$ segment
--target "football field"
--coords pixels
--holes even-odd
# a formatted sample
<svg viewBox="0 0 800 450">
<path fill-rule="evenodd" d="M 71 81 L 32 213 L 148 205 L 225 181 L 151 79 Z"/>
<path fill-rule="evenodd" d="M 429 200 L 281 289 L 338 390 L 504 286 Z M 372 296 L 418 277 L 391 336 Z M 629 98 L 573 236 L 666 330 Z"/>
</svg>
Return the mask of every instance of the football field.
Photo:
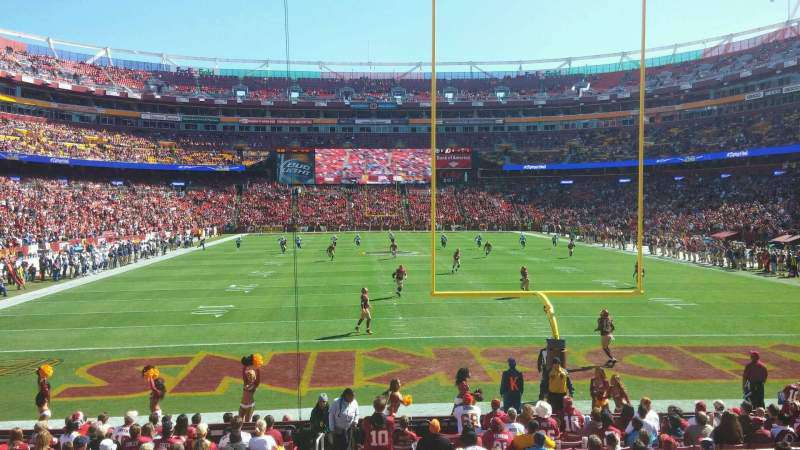
<svg viewBox="0 0 800 450">
<path fill-rule="evenodd" d="M 481 387 L 488 399 L 496 394 L 507 357 L 515 356 L 529 380 L 523 400 L 535 400 L 538 392 L 535 358 L 551 331 L 539 301 L 533 298 L 430 299 L 429 234 L 397 233 L 400 255 L 391 258 L 387 232 L 362 233 L 362 246 L 355 247 L 352 233 L 340 233 L 335 261 L 324 254 L 332 234 L 303 234 L 303 249 L 292 249 L 281 255 L 276 235 L 246 235 L 239 250 L 231 241 L 1 310 L 0 315 L 0 420 L 36 419 L 34 366 L 47 359 L 56 364 L 52 380 L 54 418 L 60 418 L 79 408 L 91 417 L 105 410 L 117 416 L 129 408 L 147 412 L 148 393 L 139 371 L 146 363 L 159 366 L 169 389 L 161 405 L 165 412 L 236 411 L 241 397 L 241 356 L 258 351 L 265 356 L 261 387 L 257 393 L 257 410 L 295 407 L 299 393 L 303 407 L 311 407 L 321 391 L 335 397 L 344 387 L 354 386 L 363 405 L 387 388 L 389 379 L 399 377 L 416 404 L 453 401 L 453 378 L 458 367 L 471 367 L 473 388 Z M 595 328 L 598 311 L 606 306 L 615 320 L 618 365 L 611 372 L 621 374 L 632 399 L 646 395 L 656 399 L 732 399 L 741 397 L 741 367 L 750 349 L 758 349 L 771 372 L 766 391 L 768 398 L 800 374 L 800 287 L 796 280 L 778 280 L 650 258 L 646 259 L 645 296 L 623 298 L 552 298 L 561 334 L 567 344 L 569 368 L 605 363 Z M 554 248 L 548 238 L 529 235 L 527 248 L 520 248 L 517 233 L 483 233 L 495 248 L 487 258 L 474 242 L 475 232 L 449 233 L 447 249 L 438 245 L 437 289 L 442 290 L 518 290 L 520 265 L 528 266 L 534 290 L 631 289 L 634 255 L 580 244 L 569 258 L 564 238 Z M 373 335 L 355 332 L 361 286 L 369 287 L 373 311 Z M 391 274 L 399 263 L 407 267 L 409 275 L 401 298 L 396 298 Z M 577 400 L 587 400 L 589 371 L 574 373 Z M 452 252 L 459 246 L 463 252 L 461 271 L 451 274 Z"/>
</svg>

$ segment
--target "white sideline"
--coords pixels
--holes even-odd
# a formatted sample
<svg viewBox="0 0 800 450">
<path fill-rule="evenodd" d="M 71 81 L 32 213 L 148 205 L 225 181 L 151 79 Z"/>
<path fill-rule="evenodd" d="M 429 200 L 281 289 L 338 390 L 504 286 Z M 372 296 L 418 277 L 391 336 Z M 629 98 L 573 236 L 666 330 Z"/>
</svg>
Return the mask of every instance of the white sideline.
<svg viewBox="0 0 800 450">
<path fill-rule="evenodd" d="M 190 248 L 181 248 L 163 255 L 147 259 L 143 259 L 131 264 L 84 277 L 74 279 L 60 283 L 28 293 L 15 296 L 9 300 L 0 300 L 0 310 L 5 309 L 22 304 L 53 294 L 77 287 L 133 270 L 148 266 L 155 263 L 163 261 L 195 251 L 200 250 L 194 246 Z M 206 247 L 214 246 L 231 240 L 242 235 L 240 234 L 226 237 L 207 243 Z"/>
<path fill-rule="evenodd" d="M 145 345 L 94 347 L 75 347 L 38 349 L 0 350 L 0 354 L 70 352 L 156 349 L 204 347 L 296 344 L 297 340 L 262 340 L 260 341 L 221 342 Z M 374 336 L 330 340 L 310 339 L 300 339 L 299 344 L 327 344 L 331 342 L 355 342 L 396 341 L 466 339 L 538 339 L 551 337 L 551 333 L 516 335 L 457 335 L 435 336 L 378 337 Z M 617 334 L 616 337 L 639 339 L 664 338 L 721 337 L 800 337 L 800 333 L 741 333 L 731 334 L 727 333 L 691 334 L 679 334 Z M 597 334 L 570 334 L 569 338 L 592 339 L 597 339 Z"/>
<path fill-rule="evenodd" d="M 746 277 L 757 280 L 761 280 L 796 287 L 800 287 L 800 283 L 788 279 L 759 277 L 749 271 L 719 271 L 720 267 L 699 263 L 694 263 L 689 261 L 677 259 L 660 255 L 649 254 L 647 251 L 643 251 L 643 257 L 650 259 L 702 269 L 711 270 L 717 270 L 722 273 Z M 628 250 L 628 245 L 626 242 L 624 250 L 613 247 L 604 247 L 599 244 L 591 244 L 583 242 L 576 242 L 576 244 L 598 249 L 633 255 L 638 254 L 635 249 Z M 540 232 L 524 232 L 525 235 L 543 239 L 550 239 L 550 236 Z"/>
<path fill-rule="evenodd" d="M 414 404 L 400 409 L 400 414 L 412 416 L 445 416 L 450 415 L 453 405 L 452 403 L 426 403 L 424 404 Z M 267 410 L 256 409 L 255 413 L 263 416 L 270 414 L 279 422 L 284 415 L 289 415 L 295 420 L 301 419 L 306 420 L 310 417 L 311 408 L 301 408 L 299 418 L 297 408 Z M 668 406 L 673 405 L 680 407 L 685 411 L 693 411 L 695 399 L 676 399 L 674 400 L 653 400 L 653 406 L 657 411 L 665 412 Z M 24 429 L 32 429 L 36 420 L 17 420 L 15 421 L 0 421 L 0 429 L 7 429 L 18 426 Z M 55 413 L 51 421 L 52 427 L 59 427 L 61 422 L 60 417 L 70 414 L 73 410 L 63 410 L 57 401 L 53 406 Z M 202 413 L 203 423 L 222 423 L 223 412 Z M 575 406 L 584 414 L 589 414 L 591 410 L 591 400 L 575 400 Z M 360 405 L 359 412 L 361 417 L 367 417 L 373 413 L 372 405 Z M 109 423 L 113 426 L 123 425 L 123 416 L 117 416 L 109 418 Z M 164 414 L 173 414 L 173 419 L 180 413 L 192 414 L 197 411 L 171 411 L 168 407 L 164 409 Z M 724 399 L 723 402 L 729 407 L 739 406 L 741 399 Z M 487 412 L 491 411 L 490 402 L 478 402 L 482 411 Z M 147 411 L 140 411 L 138 423 L 143 424 L 147 419 Z M 364 389 L 355 391 L 357 395 L 361 394 L 361 398 L 370 398 L 368 394 L 364 394 Z M 330 401 L 339 396 L 339 392 L 328 392 Z M 132 399 L 132 403 L 137 402 L 143 405 L 147 402 L 143 399 Z M 523 398 L 527 402 L 531 402 L 536 400 L 531 394 L 530 398 Z M 234 407 L 238 408 L 238 405 L 231 405 L 231 412 L 236 413 Z M 704 399 L 707 404 L 711 404 L 713 399 Z M 88 417 L 93 420 L 93 416 Z"/>
</svg>

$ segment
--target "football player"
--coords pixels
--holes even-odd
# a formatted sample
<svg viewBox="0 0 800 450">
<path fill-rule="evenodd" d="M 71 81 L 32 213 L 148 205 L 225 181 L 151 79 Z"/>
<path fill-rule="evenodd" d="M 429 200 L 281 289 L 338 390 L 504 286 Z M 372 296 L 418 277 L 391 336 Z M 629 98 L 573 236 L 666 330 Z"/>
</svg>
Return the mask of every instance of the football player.
<svg viewBox="0 0 800 450">
<path fill-rule="evenodd" d="M 392 275 L 392 276 L 395 281 L 397 286 L 396 291 L 396 295 L 401 298 L 404 281 L 407 277 L 407 271 L 401 263 Z"/>
<path fill-rule="evenodd" d="M 450 273 L 454 273 L 460 269 L 460 261 L 461 255 L 460 248 L 457 248 L 453 256 L 453 265 Z"/>
<path fill-rule="evenodd" d="M 612 365 L 617 362 L 610 350 L 610 343 L 614 340 L 613 333 L 615 331 L 615 327 L 607 309 L 603 308 L 600 313 L 600 316 L 597 321 L 597 326 L 595 330 L 599 332 L 601 337 L 601 345 L 605 353 L 609 358 L 607 363 Z"/>
<path fill-rule="evenodd" d="M 528 270 L 526 266 L 522 266 L 520 270 L 520 277 L 521 275 L 520 281 L 521 285 L 520 289 L 524 291 L 528 291 L 529 289 L 529 285 L 530 283 Z"/>
</svg>

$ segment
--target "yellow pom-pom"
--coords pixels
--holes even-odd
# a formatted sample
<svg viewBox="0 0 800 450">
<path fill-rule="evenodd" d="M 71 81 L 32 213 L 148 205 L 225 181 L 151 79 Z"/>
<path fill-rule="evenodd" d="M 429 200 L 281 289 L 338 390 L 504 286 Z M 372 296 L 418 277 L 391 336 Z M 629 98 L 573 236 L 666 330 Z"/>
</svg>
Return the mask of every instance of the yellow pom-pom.
<svg viewBox="0 0 800 450">
<path fill-rule="evenodd" d="M 413 400 L 413 399 L 411 395 L 405 395 L 403 398 L 403 403 L 405 406 L 409 406 L 412 404 Z"/>
<path fill-rule="evenodd" d="M 156 367 L 152 367 L 143 373 L 144 378 L 149 379 L 155 379 L 159 377 L 160 376 L 160 372 L 159 371 Z"/>
<path fill-rule="evenodd" d="M 264 363 L 264 359 L 262 355 L 258 353 L 254 353 L 253 356 L 253 366 L 257 368 L 261 367 Z"/>
<path fill-rule="evenodd" d="M 53 375 L 54 371 L 53 367 L 48 364 L 44 364 L 39 367 L 39 373 L 44 376 L 49 378 Z"/>
</svg>

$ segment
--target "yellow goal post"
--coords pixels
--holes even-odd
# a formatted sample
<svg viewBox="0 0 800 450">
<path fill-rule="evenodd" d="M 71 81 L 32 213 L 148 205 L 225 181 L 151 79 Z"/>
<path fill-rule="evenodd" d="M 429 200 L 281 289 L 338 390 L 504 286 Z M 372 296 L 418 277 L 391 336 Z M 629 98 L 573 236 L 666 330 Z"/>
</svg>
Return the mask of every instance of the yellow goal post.
<svg viewBox="0 0 800 450">
<path fill-rule="evenodd" d="M 518 297 L 538 297 L 542 303 L 550 324 L 554 338 L 558 339 L 559 333 L 550 297 L 627 297 L 638 296 L 644 294 L 643 277 L 643 254 L 644 146 L 645 104 L 645 70 L 646 0 L 641 0 L 641 28 L 639 80 L 638 148 L 637 236 L 637 263 L 636 288 L 627 290 L 596 290 L 518 291 L 439 291 L 436 287 L 436 271 L 437 211 L 436 207 L 437 193 L 436 146 L 437 130 L 437 114 L 436 41 L 436 0 L 431 0 L 431 66 L 430 89 L 432 98 L 430 120 L 431 195 L 431 217 L 430 240 L 431 262 L 431 297 L 438 298 L 454 297 L 469 298 Z"/>
</svg>

